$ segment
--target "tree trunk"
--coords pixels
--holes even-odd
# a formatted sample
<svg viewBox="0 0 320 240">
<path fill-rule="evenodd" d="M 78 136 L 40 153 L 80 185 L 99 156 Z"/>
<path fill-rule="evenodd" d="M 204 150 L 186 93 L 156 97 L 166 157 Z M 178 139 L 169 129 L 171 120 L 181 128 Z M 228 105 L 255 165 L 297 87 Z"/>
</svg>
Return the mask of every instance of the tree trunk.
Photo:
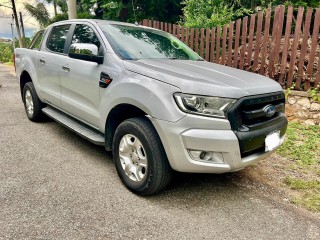
<svg viewBox="0 0 320 240">
<path fill-rule="evenodd" d="M 53 4 L 55 17 L 57 16 L 57 4 L 56 0 L 52 2 L 54 3 Z"/>
<path fill-rule="evenodd" d="M 126 22 L 128 18 L 129 11 L 128 10 L 128 4 L 130 0 L 121 0 L 121 9 L 119 15 L 119 20 L 123 22 Z"/>
<path fill-rule="evenodd" d="M 76 0 L 68 0 L 68 18 L 71 19 L 76 19 L 77 17 L 77 9 Z"/>
</svg>

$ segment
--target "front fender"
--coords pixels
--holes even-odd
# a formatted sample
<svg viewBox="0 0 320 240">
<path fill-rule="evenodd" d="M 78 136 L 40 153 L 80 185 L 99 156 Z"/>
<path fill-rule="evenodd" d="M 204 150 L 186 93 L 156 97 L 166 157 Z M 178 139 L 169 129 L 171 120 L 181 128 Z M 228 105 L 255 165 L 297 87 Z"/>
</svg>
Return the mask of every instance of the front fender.
<svg viewBox="0 0 320 240">
<path fill-rule="evenodd" d="M 105 121 L 110 111 L 116 106 L 120 104 L 130 104 L 136 106 L 150 116 L 161 120 L 173 122 L 177 121 L 186 115 L 178 109 L 173 96 L 174 92 L 182 92 L 178 87 L 153 79 L 140 75 L 131 73 L 129 78 L 126 78 L 118 80 L 114 80 L 107 89 L 102 89 L 100 93 L 101 103 L 100 112 L 104 114 L 101 118 L 105 120 L 100 123 L 99 128 L 104 130 L 105 126 Z"/>
</svg>

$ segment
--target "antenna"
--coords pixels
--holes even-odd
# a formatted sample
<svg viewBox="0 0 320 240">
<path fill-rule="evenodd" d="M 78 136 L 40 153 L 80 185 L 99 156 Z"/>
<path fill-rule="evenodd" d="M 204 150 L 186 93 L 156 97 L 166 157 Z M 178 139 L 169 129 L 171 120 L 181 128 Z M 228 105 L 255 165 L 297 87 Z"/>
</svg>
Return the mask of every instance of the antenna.
<svg viewBox="0 0 320 240">
<path fill-rule="evenodd" d="M 135 21 L 135 24 L 138 25 L 136 16 L 135 11 L 134 3 L 133 0 L 131 1 L 132 3 L 132 7 Z"/>
</svg>

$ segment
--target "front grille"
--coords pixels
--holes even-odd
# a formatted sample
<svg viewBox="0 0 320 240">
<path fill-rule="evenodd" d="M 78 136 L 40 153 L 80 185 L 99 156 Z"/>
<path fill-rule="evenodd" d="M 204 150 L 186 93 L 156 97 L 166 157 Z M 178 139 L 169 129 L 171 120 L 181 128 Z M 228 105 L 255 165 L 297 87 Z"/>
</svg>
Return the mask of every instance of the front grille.
<svg viewBox="0 0 320 240">
<path fill-rule="evenodd" d="M 229 112 L 228 117 L 232 127 L 233 131 L 248 131 L 251 127 L 255 127 L 255 128 L 259 125 L 266 123 L 280 116 L 284 111 L 285 100 L 284 95 L 281 91 L 280 93 L 276 93 L 242 98 L 237 102 Z M 263 110 L 266 106 L 272 104 L 276 109 L 276 113 L 271 117 L 266 117 Z"/>
<path fill-rule="evenodd" d="M 264 148 L 264 140 L 266 135 L 274 131 L 280 130 L 281 136 L 286 132 L 287 120 L 284 114 L 285 106 L 285 98 L 283 92 L 279 92 L 277 93 L 267 94 L 247 97 L 239 99 L 235 105 L 229 110 L 228 116 L 232 129 L 238 138 L 242 157 L 247 156 L 259 150 Z M 264 110 L 268 105 L 272 105 L 275 111 L 273 115 L 268 117 Z"/>
</svg>

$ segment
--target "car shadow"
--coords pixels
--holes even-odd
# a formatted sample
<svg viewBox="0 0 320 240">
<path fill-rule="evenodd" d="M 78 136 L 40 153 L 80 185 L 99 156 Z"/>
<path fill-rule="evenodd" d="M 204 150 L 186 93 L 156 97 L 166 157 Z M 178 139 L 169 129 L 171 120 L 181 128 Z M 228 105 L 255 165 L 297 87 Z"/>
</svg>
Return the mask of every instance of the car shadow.
<svg viewBox="0 0 320 240">
<path fill-rule="evenodd" d="M 174 171 L 172 180 L 166 188 L 152 196 L 146 196 L 140 197 L 133 194 L 131 195 L 133 199 L 142 198 L 151 203 L 151 204 L 160 205 L 171 207 L 176 206 L 188 206 L 192 202 L 192 207 L 199 206 L 211 205 L 219 202 L 223 202 L 227 201 L 232 202 L 237 202 L 239 199 L 248 198 L 248 189 L 240 183 L 241 179 L 245 173 L 243 171 L 231 173 L 219 174 L 204 174 L 182 173 Z M 130 191 L 125 189 L 117 175 L 112 157 L 112 153 L 105 151 L 104 146 L 98 146 L 79 136 L 75 133 L 58 124 L 58 123 L 53 122 L 48 124 L 58 125 L 54 127 L 60 135 L 61 133 L 65 141 L 72 142 L 72 144 L 76 145 L 78 150 L 86 153 L 91 156 L 87 161 L 94 161 L 103 167 L 107 168 L 106 171 L 113 175 L 112 177 L 117 178 L 119 186 L 123 191 Z M 172 204 L 173 198 L 176 203 L 177 204 Z"/>
</svg>

